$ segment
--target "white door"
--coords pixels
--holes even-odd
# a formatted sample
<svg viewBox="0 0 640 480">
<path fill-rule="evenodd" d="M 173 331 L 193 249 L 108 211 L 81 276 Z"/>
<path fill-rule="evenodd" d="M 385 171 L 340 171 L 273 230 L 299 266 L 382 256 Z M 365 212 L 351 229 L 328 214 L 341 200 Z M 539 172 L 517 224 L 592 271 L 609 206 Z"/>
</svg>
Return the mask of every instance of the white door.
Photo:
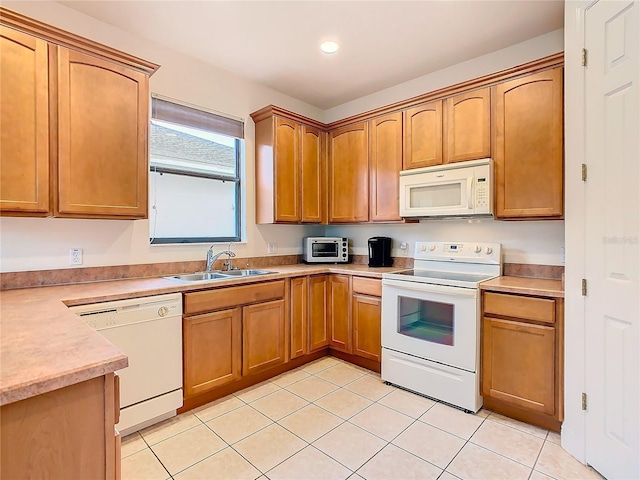
<svg viewBox="0 0 640 480">
<path fill-rule="evenodd" d="M 588 397 L 586 443 L 586 461 L 608 479 L 640 478 L 640 334 L 640 239 L 640 154 L 639 93 L 639 40 L 638 36 L 640 3 L 632 1 L 615 1 L 601 0 L 586 10 L 585 25 L 585 44 L 588 62 L 585 72 L 586 160 L 588 175 L 585 191 L 585 244 L 586 248 L 585 273 L 589 285 L 585 305 L 586 357 L 586 389 Z"/>
</svg>

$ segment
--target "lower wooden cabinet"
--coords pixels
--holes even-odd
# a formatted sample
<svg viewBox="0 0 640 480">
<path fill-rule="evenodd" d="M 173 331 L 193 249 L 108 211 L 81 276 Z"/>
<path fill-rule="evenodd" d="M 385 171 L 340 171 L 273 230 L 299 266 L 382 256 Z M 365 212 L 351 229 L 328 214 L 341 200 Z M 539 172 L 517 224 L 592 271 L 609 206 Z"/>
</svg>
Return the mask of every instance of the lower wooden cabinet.
<svg viewBox="0 0 640 480">
<path fill-rule="evenodd" d="M 562 369 L 563 307 L 562 299 L 546 298 L 489 292 L 483 292 L 481 390 L 485 408 L 549 429 L 559 431 L 562 419 Z"/>
<path fill-rule="evenodd" d="M 308 288 L 308 277 L 299 277 L 291 279 L 290 284 L 290 306 L 289 310 L 290 322 L 290 358 L 292 359 L 305 355 L 308 350 L 308 346 L 309 304 L 308 299 L 309 295 Z"/>
<path fill-rule="evenodd" d="M 184 386 L 184 393 L 185 397 L 196 395 L 231 382 L 239 378 L 241 374 L 242 344 L 241 327 L 241 308 L 235 308 L 221 311 L 183 318 Z"/>
<path fill-rule="evenodd" d="M 330 340 L 330 322 L 328 306 L 329 288 L 329 277 L 324 274 L 319 276 L 311 276 L 309 279 L 309 300 L 308 304 L 309 312 L 308 325 L 309 335 L 308 333 L 309 344 L 308 349 L 309 353 L 329 346 Z"/>
<path fill-rule="evenodd" d="M 379 362 L 381 361 L 381 297 L 366 296 L 354 293 L 352 301 L 353 337 L 353 354 Z"/>
<path fill-rule="evenodd" d="M 115 429 L 116 415 L 119 406 L 114 385 L 114 373 L 104 375 L 0 407 L 0 478 L 7 479 L 39 478 L 54 479 L 120 479 L 119 462 L 120 458 L 119 435 Z"/>
<path fill-rule="evenodd" d="M 336 350 L 342 351 L 346 353 L 352 353 L 352 344 L 351 317 L 350 313 L 351 297 L 350 277 L 345 275 L 333 275 L 329 277 L 329 292 L 328 299 L 330 323 L 331 328 L 330 347 Z"/>
<path fill-rule="evenodd" d="M 243 357 L 242 375 L 250 375 L 287 362 L 285 347 L 285 304 L 284 299 L 242 307 L 242 318 Z"/>
</svg>

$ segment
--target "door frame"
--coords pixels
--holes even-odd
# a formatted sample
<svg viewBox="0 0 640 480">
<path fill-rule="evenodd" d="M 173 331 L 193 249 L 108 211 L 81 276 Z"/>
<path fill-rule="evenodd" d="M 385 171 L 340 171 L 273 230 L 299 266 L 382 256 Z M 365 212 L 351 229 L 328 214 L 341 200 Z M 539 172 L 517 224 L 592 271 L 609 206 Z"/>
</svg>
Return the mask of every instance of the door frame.
<svg viewBox="0 0 640 480">
<path fill-rule="evenodd" d="M 585 152 L 584 116 L 585 70 L 581 63 L 584 42 L 586 9 L 597 2 L 593 0 L 567 0 L 565 4 L 564 34 L 565 38 L 565 89 L 564 93 L 565 189 L 565 309 L 564 420 L 561 433 L 561 446 L 580 461 L 586 464 L 586 412 L 581 409 L 581 397 L 585 389 L 585 300 L 581 292 L 581 281 L 585 274 L 585 210 L 584 206 L 585 192 L 585 185 L 581 178 L 581 167 Z"/>
</svg>

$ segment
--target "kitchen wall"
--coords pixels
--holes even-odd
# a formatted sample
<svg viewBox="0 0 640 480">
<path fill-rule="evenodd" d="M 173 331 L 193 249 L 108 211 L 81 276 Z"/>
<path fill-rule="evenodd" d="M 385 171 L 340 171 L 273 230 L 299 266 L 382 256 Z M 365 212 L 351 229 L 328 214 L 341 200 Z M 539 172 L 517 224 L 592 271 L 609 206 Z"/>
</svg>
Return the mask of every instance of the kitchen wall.
<svg viewBox="0 0 640 480">
<path fill-rule="evenodd" d="M 162 65 L 150 81 L 152 92 L 245 119 L 245 152 L 246 164 L 244 209 L 247 222 L 245 242 L 233 247 L 240 257 L 267 255 L 267 243 L 277 243 L 276 255 L 301 253 L 301 238 L 307 235 L 340 235 L 353 239 L 353 253 L 366 254 L 366 241 L 370 236 L 383 235 L 394 238 L 394 254 L 399 256 L 398 241 L 409 242 L 409 256 L 415 241 L 424 239 L 493 241 L 502 243 L 505 250 L 505 260 L 509 262 L 563 264 L 564 222 L 511 222 L 451 220 L 425 221 L 418 224 L 382 226 L 292 226 L 254 225 L 254 125 L 248 114 L 268 104 L 274 104 L 321 121 L 329 122 L 446 86 L 510 67 L 563 50 L 562 30 L 456 65 L 325 111 L 212 66 L 101 22 L 52 1 L 37 2 L 3 1 L 3 6 L 50 24 L 133 54 Z M 84 267 L 204 259 L 208 245 L 149 246 L 149 222 L 145 220 L 134 221 L 18 218 L 0 217 L 0 272 L 68 268 L 69 248 L 84 248 Z"/>
<path fill-rule="evenodd" d="M 239 257 L 267 255 L 267 243 L 277 243 L 277 254 L 299 253 L 304 234 L 318 234 L 318 228 L 298 226 L 256 226 L 254 222 L 254 125 L 248 114 L 270 104 L 275 104 L 309 117 L 323 120 L 323 111 L 291 97 L 248 81 L 226 71 L 204 63 L 94 19 L 53 1 L 33 2 L 2 0 L 4 7 L 159 64 L 161 68 L 151 77 L 150 86 L 152 92 L 244 119 L 246 164 L 244 209 L 247 220 L 246 242 L 233 246 Z M 149 220 L 124 221 L 119 220 L 36 219 L 1 217 L 0 222 L 0 272 L 69 268 L 69 249 L 76 247 L 85 249 L 83 267 L 195 260 L 204 259 L 208 245 L 149 246 Z M 200 221 L 195 210 L 184 215 L 194 214 L 193 221 Z"/>
</svg>

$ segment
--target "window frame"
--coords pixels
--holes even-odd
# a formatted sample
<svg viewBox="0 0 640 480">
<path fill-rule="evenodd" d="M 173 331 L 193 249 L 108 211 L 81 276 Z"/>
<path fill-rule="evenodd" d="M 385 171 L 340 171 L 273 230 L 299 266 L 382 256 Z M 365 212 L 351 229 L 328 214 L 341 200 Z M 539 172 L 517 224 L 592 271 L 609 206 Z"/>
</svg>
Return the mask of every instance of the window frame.
<svg viewBox="0 0 640 480">
<path fill-rule="evenodd" d="M 149 147 L 149 172 L 152 173 L 156 172 L 162 174 L 178 175 L 215 180 L 225 182 L 233 182 L 235 186 L 235 236 L 215 237 L 157 237 L 149 235 L 150 245 L 171 245 L 205 243 L 237 243 L 242 241 L 243 226 L 242 223 L 242 181 L 243 169 L 241 163 L 242 151 L 241 138 L 235 137 L 234 137 L 235 155 L 235 177 L 203 172 L 192 172 L 184 170 L 153 166 L 151 158 L 151 147 Z M 185 104 L 175 100 L 159 96 L 151 96 L 166 102 L 169 102 L 222 117 L 217 113 L 210 112 L 203 108 Z M 198 128 L 193 126 L 172 122 L 168 122 L 182 127 L 193 128 Z M 150 124 L 153 120 L 157 120 L 167 123 L 166 120 L 150 116 Z M 204 130 L 213 133 L 219 134 L 217 132 L 208 130 Z M 152 221 L 157 222 L 157 216 Z"/>
</svg>

